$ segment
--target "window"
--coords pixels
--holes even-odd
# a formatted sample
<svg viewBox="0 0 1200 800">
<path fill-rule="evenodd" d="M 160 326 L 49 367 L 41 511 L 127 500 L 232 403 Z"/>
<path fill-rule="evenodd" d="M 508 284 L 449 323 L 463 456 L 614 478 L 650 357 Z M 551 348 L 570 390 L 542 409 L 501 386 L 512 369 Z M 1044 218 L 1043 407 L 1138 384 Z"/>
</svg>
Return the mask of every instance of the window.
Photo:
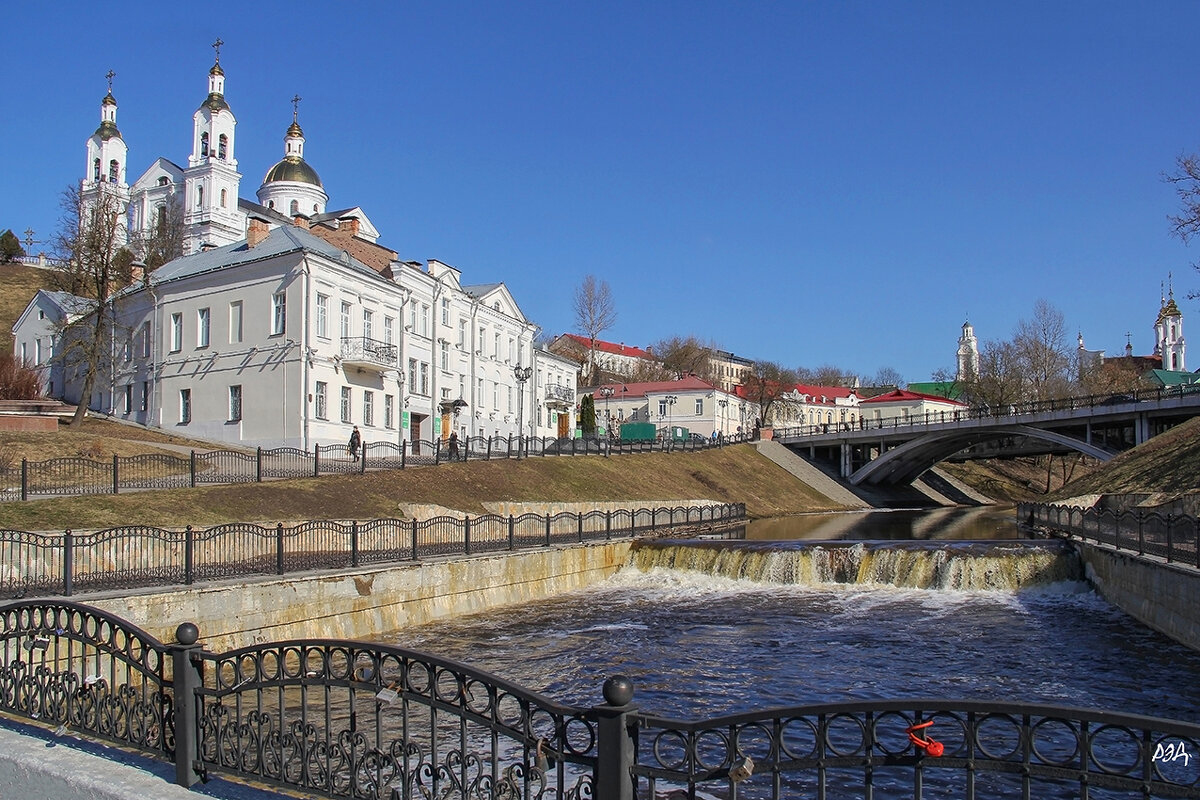
<svg viewBox="0 0 1200 800">
<path fill-rule="evenodd" d="M 698 416 L 702 416 L 704 413 L 704 404 L 702 398 L 697 398 L 695 401 L 695 414 Z"/>
<path fill-rule="evenodd" d="M 93 164 L 93 180 L 97 182 L 101 181 L 101 161 L 99 158 L 95 158 Z"/>
<path fill-rule="evenodd" d="M 344 339 L 350 337 L 351 325 L 350 319 L 351 313 L 351 304 L 343 301 L 341 304 L 340 323 L 341 337 Z"/>
<path fill-rule="evenodd" d="M 409 323 L 408 328 L 411 330 L 416 331 L 417 304 L 415 300 L 411 300 L 409 304 Z"/>
<path fill-rule="evenodd" d="M 170 183 L 168 177 L 164 176 L 159 176 L 157 183 L 158 186 L 166 186 Z"/>
<path fill-rule="evenodd" d="M 408 384 L 411 392 L 415 392 L 417 387 L 416 383 L 417 367 L 417 360 L 410 358 L 408 362 Z"/>
<path fill-rule="evenodd" d="M 440 341 L 440 357 L 441 367 L 444 371 L 449 369 L 449 342 L 444 339 Z"/>
<path fill-rule="evenodd" d="M 483 356 L 483 349 L 485 345 L 487 332 L 485 327 L 481 326 L 479 329 L 479 336 L 477 342 L 477 353 Z"/>
<path fill-rule="evenodd" d="M 666 416 L 667 412 L 667 403 L 665 399 L 659 401 L 659 416 Z"/>
<path fill-rule="evenodd" d="M 122 404 L 123 408 L 123 413 L 127 415 L 132 411 L 132 402 L 133 388 L 132 384 L 128 384 L 123 387 L 123 400 Z"/>
<path fill-rule="evenodd" d="M 171 353 L 179 352 L 182 348 L 183 329 L 181 313 L 175 313 L 171 315 L 170 326 L 171 343 L 170 348 Z"/>
<path fill-rule="evenodd" d="M 499 381 L 494 381 L 492 385 L 493 390 L 492 395 L 492 408 L 499 411 L 500 407 L 499 400 Z"/>
<path fill-rule="evenodd" d="M 220 204 L 222 208 L 227 207 L 227 190 L 222 187 L 220 194 Z"/>
<path fill-rule="evenodd" d="M 458 325 L 458 339 L 457 343 L 460 348 L 466 347 L 466 336 L 467 320 L 460 317 Z"/>
<path fill-rule="evenodd" d="M 499 332 L 495 332 L 493 338 L 493 357 L 498 360 L 501 358 L 501 336 Z"/>
<path fill-rule="evenodd" d="M 210 308 L 200 308 L 197 313 L 197 348 L 203 348 L 208 347 L 210 342 Z"/>
<path fill-rule="evenodd" d="M 141 389 L 140 410 L 144 412 L 148 410 L 150 391 L 150 381 L 143 381 Z"/>
<path fill-rule="evenodd" d="M 373 320 L 373 312 L 364 308 L 363 315 L 363 335 L 364 339 L 374 339 Z"/>
<path fill-rule="evenodd" d="M 201 136 L 201 156 L 207 156 L 209 153 L 209 135 L 207 132 L 203 132 Z"/>
<path fill-rule="evenodd" d="M 507 409 L 509 413 L 512 413 L 514 409 L 513 402 L 513 395 L 512 386 L 506 387 L 507 401 Z"/>
<path fill-rule="evenodd" d="M 109 166 L 109 182 L 118 182 L 119 170 L 119 162 L 115 160 L 111 160 Z"/>
<path fill-rule="evenodd" d="M 314 414 L 317 419 L 327 419 L 327 382 L 317 381 L 315 385 L 315 392 L 314 399 L 315 405 Z"/>
<path fill-rule="evenodd" d="M 429 364 L 423 361 L 420 365 L 420 394 L 425 395 L 429 395 Z"/>
<path fill-rule="evenodd" d="M 296 215 L 299 213 L 298 210 L 299 208 L 297 200 L 292 200 L 290 206 L 290 212 L 292 215 Z"/>
<path fill-rule="evenodd" d="M 320 338 L 328 338 L 328 314 L 329 296 L 318 293 L 316 299 L 316 335 Z"/>
<path fill-rule="evenodd" d="M 427 337 L 429 334 L 429 315 L 430 309 L 429 305 L 423 304 L 421 305 L 420 328 L 420 334 Z"/>
<path fill-rule="evenodd" d="M 272 324 L 271 335 L 281 335 L 285 333 L 286 327 L 286 295 L 284 292 L 274 293 L 272 300 Z"/>
<path fill-rule="evenodd" d="M 451 323 L 449 321 L 450 303 L 448 298 L 441 299 L 441 324 L 447 326 Z"/>
<path fill-rule="evenodd" d="M 390 345 L 394 344 L 394 327 L 395 321 L 393 317 L 385 316 L 384 319 L 384 342 L 386 345 Z"/>
<path fill-rule="evenodd" d="M 229 388 L 229 421 L 233 422 L 242 420 L 242 385 L 231 385 Z"/>
<path fill-rule="evenodd" d="M 148 358 L 151 354 L 151 348 L 152 340 L 151 335 L 150 322 L 148 321 L 143 324 L 140 336 L 142 345 L 142 357 Z"/>
<path fill-rule="evenodd" d="M 218 158 L 224 160 L 227 158 L 228 137 L 224 134 L 220 134 L 218 141 Z"/>
<path fill-rule="evenodd" d="M 123 360 L 126 364 L 132 361 L 134 345 L 132 333 L 125 339 L 123 346 Z"/>
<path fill-rule="evenodd" d="M 392 428 L 394 425 L 394 396 L 390 394 L 385 394 L 384 401 L 384 424 L 385 428 Z"/>
<path fill-rule="evenodd" d="M 364 426 L 374 426 L 374 399 L 372 391 L 366 390 L 363 396 L 363 422 Z"/>
<path fill-rule="evenodd" d="M 196 200 L 196 204 L 197 208 L 203 207 L 204 197 L 204 191 L 203 186 L 198 186 L 197 189 Z"/>
<path fill-rule="evenodd" d="M 179 418 L 180 424 L 189 424 L 192 416 L 191 401 L 191 389 L 180 389 L 180 401 Z"/>
<path fill-rule="evenodd" d="M 344 423 L 351 423 L 351 389 L 348 387 L 341 387 L 341 421 Z"/>
<path fill-rule="evenodd" d="M 243 305 L 241 300 L 230 302 L 230 315 L 229 313 L 230 324 L 229 343 L 240 343 L 243 339 Z"/>
</svg>

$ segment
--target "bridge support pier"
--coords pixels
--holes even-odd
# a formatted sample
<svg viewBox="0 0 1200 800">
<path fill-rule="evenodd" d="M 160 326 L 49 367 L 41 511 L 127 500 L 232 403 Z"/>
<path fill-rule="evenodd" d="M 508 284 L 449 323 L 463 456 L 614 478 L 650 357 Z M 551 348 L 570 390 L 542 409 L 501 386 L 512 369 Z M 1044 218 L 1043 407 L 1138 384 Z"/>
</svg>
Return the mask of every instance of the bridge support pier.
<svg viewBox="0 0 1200 800">
<path fill-rule="evenodd" d="M 1139 413 L 1134 420 L 1134 440 L 1135 445 L 1140 445 L 1147 441 L 1151 436 L 1149 419 L 1145 413 Z"/>
<path fill-rule="evenodd" d="M 844 479 L 848 479 L 853 473 L 852 445 L 848 442 L 843 442 L 840 447 L 840 476 Z"/>
</svg>

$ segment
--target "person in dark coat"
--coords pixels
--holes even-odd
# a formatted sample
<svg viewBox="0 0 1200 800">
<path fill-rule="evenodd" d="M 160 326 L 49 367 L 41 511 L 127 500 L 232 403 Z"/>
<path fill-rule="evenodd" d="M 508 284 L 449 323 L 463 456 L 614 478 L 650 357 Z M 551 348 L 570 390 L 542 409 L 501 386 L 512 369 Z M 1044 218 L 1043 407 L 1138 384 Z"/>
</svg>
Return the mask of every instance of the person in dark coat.
<svg viewBox="0 0 1200 800">
<path fill-rule="evenodd" d="M 352 457 L 357 458 L 360 445 L 361 445 L 361 436 L 358 427 L 354 426 L 352 433 L 349 439 L 348 446 L 349 451 Z"/>
</svg>

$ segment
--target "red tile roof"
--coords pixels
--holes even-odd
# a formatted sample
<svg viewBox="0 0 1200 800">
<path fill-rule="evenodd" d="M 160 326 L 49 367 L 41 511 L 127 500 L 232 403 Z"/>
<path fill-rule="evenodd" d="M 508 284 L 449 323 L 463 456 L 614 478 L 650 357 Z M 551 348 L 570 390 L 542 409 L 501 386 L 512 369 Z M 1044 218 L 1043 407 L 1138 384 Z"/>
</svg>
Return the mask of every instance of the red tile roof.
<svg viewBox="0 0 1200 800">
<path fill-rule="evenodd" d="M 593 397 L 598 400 L 604 400 L 599 392 L 602 387 L 607 386 L 613 389 L 612 399 L 618 399 L 628 397 L 635 397 L 668 392 L 701 391 L 713 391 L 716 387 L 710 383 L 694 376 L 689 376 L 678 380 L 631 383 L 615 383 L 605 384 L 592 392 Z"/>
<path fill-rule="evenodd" d="M 881 395 L 863 400 L 862 403 L 876 403 L 894 401 L 902 401 L 925 400 L 967 407 L 967 404 L 941 396 L 909 391 L 907 390 L 896 389 L 894 391 Z"/>
<path fill-rule="evenodd" d="M 605 341 L 597 339 L 595 347 L 599 351 L 618 355 L 651 360 L 655 360 L 653 355 L 649 352 L 640 348 Z M 590 340 L 584 336 L 569 333 L 563 335 L 586 349 L 590 349 Z"/>
</svg>

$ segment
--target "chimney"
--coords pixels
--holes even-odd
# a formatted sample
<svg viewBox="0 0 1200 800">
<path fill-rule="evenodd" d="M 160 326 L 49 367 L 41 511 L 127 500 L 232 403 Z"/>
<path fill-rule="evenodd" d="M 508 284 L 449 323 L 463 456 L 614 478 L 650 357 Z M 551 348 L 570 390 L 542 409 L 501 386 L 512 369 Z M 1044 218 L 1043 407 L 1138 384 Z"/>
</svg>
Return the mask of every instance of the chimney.
<svg viewBox="0 0 1200 800">
<path fill-rule="evenodd" d="M 247 234 L 247 246 L 252 249 L 266 239 L 269 234 L 269 227 L 267 223 L 259 219 L 251 218 Z"/>
<path fill-rule="evenodd" d="M 348 230 L 351 236 L 357 236 L 359 231 L 360 221 L 357 217 L 351 217 L 344 220 L 344 223 Z"/>
<path fill-rule="evenodd" d="M 307 217 L 303 215 L 298 214 L 293 216 L 293 224 L 298 227 L 306 230 L 310 228 L 310 223 Z"/>
</svg>

